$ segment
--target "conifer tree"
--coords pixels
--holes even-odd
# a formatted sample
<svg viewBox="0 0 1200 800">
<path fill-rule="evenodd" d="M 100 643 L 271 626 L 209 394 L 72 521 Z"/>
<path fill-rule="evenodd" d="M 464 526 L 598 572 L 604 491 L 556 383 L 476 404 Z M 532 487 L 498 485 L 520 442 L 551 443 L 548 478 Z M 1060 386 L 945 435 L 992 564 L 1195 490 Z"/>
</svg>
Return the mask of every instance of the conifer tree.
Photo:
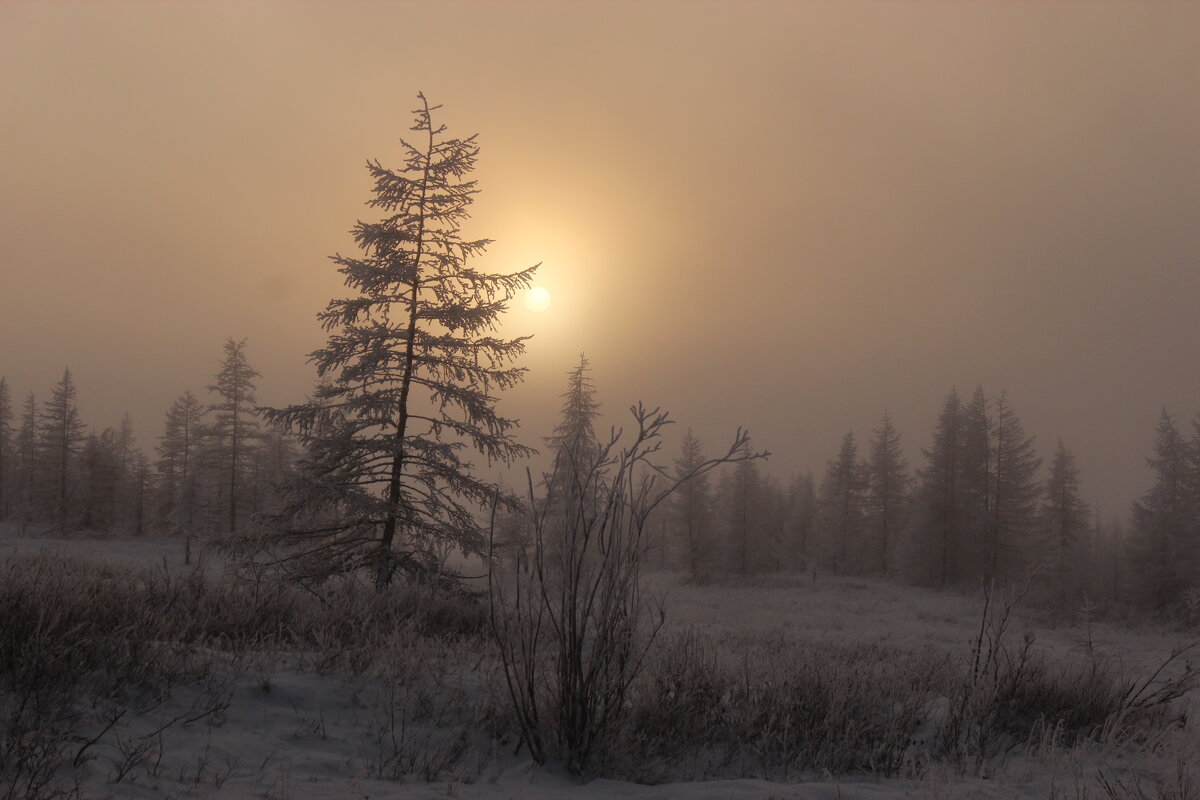
<svg viewBox="0 0 1200 800">
<path fill-rule="evenodd" d="M 12 491 L 12 470 L 10 463 L 13 459 L 13 432 L 12 425 L 14 410 L 8 386 L 5 378 L 0 376 L 0 521 L 7 519 Z"/>
<path fill-rule="evenodd" d="M 1026 436 L 1018 417 L 1008 402 L 1006 393 L 1002 391 L 995 404 L 994 462 L 993 495 L 991 503 L 991 523 L 987 528 L 988 538 L 985 550 L 984 580 L 1005 577 L 1016 580 L 1028 559 L 1031 536 L 1036 525 L 1038 502 L 1042 488 L 1036 476 L 1042 460 L 1034 450 L 1034 437 Z"/>
<path fill-rule="evenodd" d="M 715 557 L 711 526 L 712 500 L 707 473 L 697 472 L 706 461 L 700 439 L 688 427 L 681 441 L 679 457 L 675 461 L 675 479 L 681 482 L 672 500 L 676 533 L 679 540 L 683 566 L 693 580 L 706 576 L 714 565 Z M 683 479 L 695 475 L 690 481 Z"/>
<path fill-rule="evenodd" d="M 1052 586 L 1057 587 L 1058 601 L 1063 604 L 1080 593 L 1084 575 L 1093 571 L 1084 567 L 1084 546 L 1089 534 L 1089 511 L 1079 494 L 1079 472 L 1074 456 L 1059 439 L 1045 486 L 1045 495 L 1040 514 L 1045 548 L 1045 557 L 1050 568 L 1049 578 Z M 1088 551 L 1094 555 L 1099 548 L 1091 547 Z M 1088 567 L 1097 566 L 1093 557 Z"/>
<path fill-rule="evenodd" d="M 814 482 L 811 472 L 795 475 L 789 487 L 787 502 L 787 510 L 785 535 L 788 543 L 788 553 L 787 562 L 790 567 L 796 569 L 807 569 L 811 556 L 811 542 L 816 520 L 817 503 Z"/>
<path fill-rule="evenodd" d="M 1192 435 L 1184 449 L 1184 454 L 1186 465 L 1186 492 L 1195 512 L 1200 516 L 1200 410 L 1193 415 L 1192 426 Z M 1193 533 L 1200 538 L 1200 518 L 1197 518 Z M 1200 553 L 1200 541 L 1197 542 L 1198 553 Z"/>
<path fill-rule="evenodd" d="M 228 338 L 224 346 L 224 357 L 214 383 L 207 388 L 218 394 L 222 400 L 210 406 L 213 418 L 210 434 L 214 444 L 221 450 L 217 458 L 224 473 L 224 501 L 227 508 L 228 531 L 235 534 L 238 529 L 238 506 L 242 502 L 243 468 L 258 432 L 256 417 L 258 413 L 254 381 L 261 373 L 249 366 L 245 353 L 246 341 Z"/>
<path fill-rule="evenodd" d="M 997 541 L 994 525 L 994 487 L 995 470 L 993 438 L 996 422 L 989 416 L 990 404 L 981 385 L 977 386 L 970 400 L 963 409 L 958 483 L 961 500 L 961 524 L 958 541 L 958 547 L 961 558 L 955 580 L 962 583 L 976 583 L 990 573 L 988 565 L 992 562 Z"/>
<path fill-rule="evenodd" d="M 759 563 L 760 568 L 766 571 L 777 572 L 783 569 L 788 552 L 787 530 L 788 512 L 787 496 L 780 483 L 774 476 L 766 475 L 763 480 L 760 507 L 762 531 L 762 547 Z"/>
<path fill-rule="evenodd" d="M 483 553 L 486 538 L 470 507 L 488 504 L 495 487 L 477 476 L 467 458 L 473 450 L 491 462 L 508 462 L 533 451 L 511 438 L 516 422 L 495 412 L 496 393 L 519 383 L 525 372 L 512 364 L 523 351 L 525 338 L 504 339 L 495 335 L 497 321 L 516 292 L 530 285 L 534 268 L 507 275 L 479 272 L 471 261 L 485 250 L 487 240 L 464 240 L 459 231 L 478 189 L 469 177 L 478 156 L 476 137 L 452 138 L 432 118 L 436 109 L 420 94 L 413 129 L 419 138 L 413 144 L 403 141 L 404 168 L 393 171 L 372 160 L 366 165 L 374 181 L 374 196 L 367 204 L 384 214 L 378 222 L 359 222 L 352 232 L 362 255 L 333 257 L 354 295 L 331 301 L 319 318 L 330 335 L 326 345 L 311 355 L 321 381 L 310 402 L 267 412 L 268 419 L 295 431 L 307 452 L 281 521 L 294 564 L 315 565 L 323 572 L 373 566 L 377 587 L 387 586 L 397 568 L 425 570 L 428 546 L 450 542 L 467 553 Z"/>
<path fill-rule="evenodd" d="M 111 531 L 116 521 L 116 496 L 118 491 L 119 463 L 116 448 L 116 434 L 110 427 L 98 434 L 94 431 L 85 439 L 80 459 L 80 502 L 82 513 L 81 526 L 86 530 Z"/>
<path fill-rule="evenodd" d="M 600 405 L 595 398 L 595 387 L 588 374 L 591 362 L 581 353 L 579 364 L 568 373 L 568 389 L 562 396 L 563 406 L 559 422 L 545 442 L 555 457 L 550 478 L 561 485 L 548 488 L 548 496 L 562 499 L 573 494 L 563 483 L 577 484 L 585 480 L 585 476 L 594 473 L 593 467 L 601 449 L 593 424 L 599 413 Z"/>
<path fill-rule="evenodd" d="M 132 419 L 129 413 L 125 411 L 114 434 L 113 447 L 117 471 L 115 488 L 113 517 L 114 523 L 124 527 L 129 523 L 134 503 L 134 479 L 136 440 Z"/>
<path fill-rule="evenodd" d="M 1133 507 L 1132 529 L 1129 545 L 1130 564 L 1141 593 L 1153 608 L 1160 611 L 1180 600 L 1184 592 L 1193 585 L 1196 563 L 1195 506 L 1189 491 L 1188 446 L 1178 429 L 1172 416 L 1164 409 L 1156 429 L 1154 454 L 1146 460 L 1154 474 L 1154 485 Z"/>
<path fill-rule="evenodd" d="M 900 446 L 900 436 L 895 428 L 890 415 L 885 411 L 870 446 L 870 457 L 867 463 L 866 492 L 866 512 L 869 540 L 870 571 L 883 575 L 891 574 L 895 568 L 894 559 L 898 538 L 906 519 L 910 478 L 907 463 Z"/>
<path fill-rule="evenodd" d="M 910 554 L 914 578 L 942 588 L 960 579 L 961 545 L 964 512 L 960 481 L 962 453 L 962 406 L 956 390 L 952 389 L 944 402 L 934 431 L 932 446 L 923 452 L 926 460 L 925 467 L 918 472 L 919 485 L 916 491 Z"/>
<path fill-rule="evenodd" d="M 62 378 L 52 391 L 51 397 L 42 410 L 38 444 L 39 468 L 47 492 L 46 505 L 60 533 L 66 530 L 78 457 L 83 444 L 83 426 L 76 403 L 77 391 L 69 369 L 65 369 Z"/>
<path fill-rule="evenodd" d="M 132 459 L 132 511 L 133 531 L 135 535 L 140 536 L 144 534 L 147 528 L 147 499 L 152 490 L 152 479 L 149 459 L 141 449 L 135 449 Z"/>
<path fill-rule="evenodd" d="M 34 516 L 37 457 L 37 437 L 39 413 L 38 403 L 34 392 L 28 393 L 22 406 L 21 423 L 17 434 L 15 447 L 16 469 L 15 503 L 20 510 L 20 516 L 23 532 Z"/>
<path fill-rule="evenodd" d="M 744 579 L 757 570 L 758 554 L 761 547 L 761 512 L 762 476 L 753 458 L 752 442 L 746 434 L 735 454 L 737 459 L 732 472 L 727 474 L 721 493 L 727 515 L 728 567 Z"/>
<path fill-rule="evenodd" d="M 267 512 L 278 513 L 277 503 L 279 490 L 291 470 L 296 457 L 295 449 L 291 437 L 278 430 L 266 430 L 260 436 L 258 446 L 255 450 L 252 471 L 251 511 L 255 514 Z"/>
<path fill-rule="evenodd" d="M 818 496 L 818 528 L 825 552 L 826 566 L 839 576 L 863 571 L 865 564 L 863 554 L 865 523 L 867 476 L 863 464 L 859 458 L 857 441 L 852 431 L 844 434 L 837 458 L 829 462 Z"/>
<path fill-rule="evenodd" d="M 198 456 L 207 410 L 189 389 L 185 391 L 167 411 L 163 432 L 156 447 L 158 455 L 159 497 L 158 513 L 160 520 L 179 530 L 193 532 L 197 522 L 197 505 L 199 501 Z"/>
<path fill-rule="evenodd" d="M 538 500 L 540 512 L 545 518 L 545 545 L 555 561 L 562 554 L 572 552 L 576 544 L 566 539 L 580 533 L 597 511 L 596 505 L 604 489 L 603 483 L 607 476 L 597 467 L 604 451 L 595 433 L 594 424 L 600 409 L 594 384 L 588 375 L 590 364 L 585 355 L 581 354 L 579 364 L 568 373 L 567 389 L 561 396 L 563 403 L 559 421 L 551 435 L 543 441 L 553 454 L 552 469 L 543 479 L 544 496 Z M 662 524 L 660 519 L 648 520 L 644 529 L 646 549 L 656 549 L 660 556 L 662 541 L 654 541 L 654 530 Z M 593 554 L 583 553 L 587 558 Z"/>
<path fill-rule="evenodd" d="M 1125 566 L 1130 552 L 1129 539 L 1126 527 L 1120 518 L 1113 517 L 1107 526 L 1101 525 L 1097 512 L 1096 537 L 1104 542 L 1107 553 L 1107 567 L 1097 581 L 1108 589 L 1107 595 L 1114 605 L 1128 594 L 1128 570 Z"/>
</svg>

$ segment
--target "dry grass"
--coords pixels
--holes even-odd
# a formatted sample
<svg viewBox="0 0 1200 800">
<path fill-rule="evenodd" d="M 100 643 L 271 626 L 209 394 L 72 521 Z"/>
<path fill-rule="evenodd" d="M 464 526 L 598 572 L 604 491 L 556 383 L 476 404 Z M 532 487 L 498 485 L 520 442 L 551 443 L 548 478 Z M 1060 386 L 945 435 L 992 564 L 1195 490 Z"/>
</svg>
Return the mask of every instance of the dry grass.
<svg viewBox="0 0 1200 800">
<path fill-rule="evenodd" d="M 249 570 L 214 576 L 200 564 L 180 573 L 164 568 L 117 567 L 54 555 L 14 557 L 0 566 L 0 751 L 0 799 L 21 800 L 78 796 L 80 768 L 103 752 L 111 763 L 109 782 L 120 782 L 148 764 L 166 726 L 194 723 L 220 714 L 228 704 L 231 684 L 245 670 L 266 667 L 265 687 L 275 658 L 286 657 L 308 671 L 345 674 L 364 682 L 364 692 L 379 683 L 412 692 L 410 676 L 437 676 L 450 657 L 457 665 L 454 642 L 479 639 L 485 620 L 483 606 L 465 596 L 398 588 L 382 595 L 347 580 L 325 586 L 319 595 Z M 426 753 L 445 749 L 438 736 L 426 737 L 424 747 L 394 739 L 393 766 L 381 765 L 372 771 L 394 773 L 407 764 L 427 775 L 440 775 L 458 763 L 444 755 L 431 762 Z M 133 738 L 121 736 L 130 722 L 158 712 L 186 686 L 190 700 L 173 704 L 165 722 Z M 476 699 L 454 705 L 456 715 L 473 729 L 481 715 Z M 425 696 L 450 701 L 453 695 L 436 685 L 423 689 Z"/>
<path fill-rule="evenodd" d="M 150 779 L 171 756 L 161 728 L 223 718 L 234 680 L 256 678 L 265 694 L 280 669 L 325 676 L 356 699 L 358 750 L 346 769 L 368 778 L 472 781 L 495 773 L 521 730 L 508 702 L 499 656 L 487 637 L 487 607 L 467 596 L 400 587 L 381 595 L 348 579 L 305 590 L 255 571 L 114 567 L 58 556 L 22 556 L 0 565 L 0 798 L 19 800 L 83 796 L 82 771 L 111 784 Z M 746 777 L 795 780 L 813 776 L 927 778 L 932 774 L 1005 778 L 1023 763 L 1069 775 L 1050 796 L 1110 800 L 1191 800 L 1200 796 L 1190 765 L 1197 750 L 1180 704 L 1198 676 L 1183 651 L 1170 654 L 1161 671 L 1128 668 L 1095 646 L 1067 654 L 1016 632 L 1012 604 L 996 599 L 976 618 L 974 634 L 955 646 L 851 635 L 856 624 L 822 624 L 785 630 L 672 629 L 653 644 L 624 701 L 620 727 L 595 757 L 596 774 L 650 782 Z M 216 788 L 236 768 L 189 752 L 193 765 L 183 779 Z M 846 588 L 848 607 L 865 616 L 889 596 L 868 588 Z M 803 587 L 763 587 L 780 606 L 790 590 L 803 602 Z M 836 589 L 821 587 L 824 615 L 836 609 Z M 311 736 L 324 727 L 314 718 Z"/>
</svg>

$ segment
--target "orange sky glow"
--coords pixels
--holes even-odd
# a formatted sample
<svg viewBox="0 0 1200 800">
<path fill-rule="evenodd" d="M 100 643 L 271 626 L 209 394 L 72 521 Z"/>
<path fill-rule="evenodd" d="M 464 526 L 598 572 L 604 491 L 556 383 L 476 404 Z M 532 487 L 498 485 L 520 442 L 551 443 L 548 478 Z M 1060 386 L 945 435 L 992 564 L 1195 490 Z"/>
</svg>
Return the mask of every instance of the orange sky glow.
<svg viewBox="0 0 1200 800">
<path fill-rule="evenodd" d="M 553 428 L 566 372 L 586 350 L 608 423 L 638 400 L 665 407 L 716 451 L 740 424 L 774 454 L 768 469 L 784 480 L 797 469 L 820 474 L 848 428 L 865 440 L 886 406 L 893 413 L 915 467 L 946 391 L 1004 390 L 1045 457 L 1059 437 L 1078 454 L 1085 496 L 1118 515 L 1147 487 L 1152 428 L 1163 405 L 1185 423 L 1200 407 L 1200 90 L 1200 3 L 723 2 L 251 2 L 7 2 L 0 5 L 0 372 L 17 395 L 46 394 L 67 364 L 76 375 L 84 421 L 103 428 L 132 413 L 141 447 L 151 449 L 172 398 L 210 383 L 226 337 L 246 338 L 264 404 L 299 401 L 315 378 L 305 356 L 324 340 L 314 315 L 343 287 L 328 256 L 354 249 L 348 233 L 370 195 L 365 159 L 396 165 L 418 90 L 442 105 L 452 134 L 480 133 L 480 193 L 466 234 L 496 239 L 480 268 L 511 272 L 542 261 L 537 280 L 554 298 L 539 314 L 517 297 L 503 331 L 531 335 L 528 381 L 501 401 L 532 445 Z"/>
</svg>

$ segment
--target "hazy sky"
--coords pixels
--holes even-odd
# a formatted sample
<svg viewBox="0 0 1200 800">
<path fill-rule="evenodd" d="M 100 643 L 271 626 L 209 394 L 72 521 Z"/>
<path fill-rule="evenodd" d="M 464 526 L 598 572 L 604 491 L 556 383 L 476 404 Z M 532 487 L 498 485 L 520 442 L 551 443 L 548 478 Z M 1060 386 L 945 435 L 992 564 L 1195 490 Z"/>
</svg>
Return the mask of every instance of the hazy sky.
<svg viewBox="0 0 1200 800">
<path fill-rule="evenodd" d="M 1045 456 L 1058 436 L 1078 454 L 1086 496 L 1116 514 L 1147 487 L 1152 429 L 1164 404 L 1188 425 L 1200 398 L 1200 4 L 1039 2 L 264 3 L 238 2 L 0 2 L 0 370 L 16 393 L 45 395 L 68 363 L 76 375 L 85 422 L 103 428 L 131 411 L 143 446 L 152 446 L 167 406 L 184 387 L 204 392 L 227 337 L 246 338 L 264 404 L 299 401 L 314 381 L 305 356 L 324 340 L 314 316 L 342 286 L 327 255 L 354 250 L 348 232 L 369 198 L 366 158 L 396 166 L 418 89 L 440 104 L 452 133 L 481 135 L 480 195 L 467 234 L 497 240 L 481 267 L 508 272 L 542 260 L 538 281 L 553 293 L 552 309 L 537 316 L 518 305 L 505 329 L 532 334 L 529 381 L 501 403 L 534 445 L 553 427 L 566 372 L 586 350 L 605 409 L 615 421 L 637 399 L 666 407 L 715 451 L 740 423 L 768 450 L 777 476 L 810 467 L 819 478 L 847 428 L 866 438 L 887 405 L 916 463 L 949 386 L 1007 393 Z"/>
</svg>

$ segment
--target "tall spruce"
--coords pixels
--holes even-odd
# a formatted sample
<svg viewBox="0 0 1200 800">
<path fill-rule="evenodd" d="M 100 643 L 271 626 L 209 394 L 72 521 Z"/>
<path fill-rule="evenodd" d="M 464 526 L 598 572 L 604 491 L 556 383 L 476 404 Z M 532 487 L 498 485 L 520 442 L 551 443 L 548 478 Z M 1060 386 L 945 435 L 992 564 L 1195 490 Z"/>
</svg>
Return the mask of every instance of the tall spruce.
<svg viewBox="0 0 1200 800">
<path fill-rule="evenodd" d="M 29 392 L 22 405 L 21 422 L 17 433 L 15 447 L 15 465 L 16 473 L 14 502 L 19 511 L 23 531 L 33 519 L 35 512 L 37 476 L 38 438 L 39 405 L 34 392 Z"/>
<path fill-rule="evenodd" d="M 186 390 L 172 404 L 166 415 L 163 432 L 156 447 L 159 497 L 157 513 L 160 520 L 177 532 L 192 533 L 197 529 L 199 496 L 199 452 L 207 409 L 190 390 Z"/>
<path fill-rule="evenodd" d="M 125 411 L 115 432 L 114 443 L 114 451 L 117 467 L 116 491 L 114 495 L 114 522 L 127 529 L 133 518 L 136 491 L 134 478 L 136 449 L 135 445 L 136 439 L 131 415 Z"/>
<path fill-rule="evenodd" d="M 599 410 L 594 383 L 588 375 L 590 363 L 582 353 L 578 365 L 568 373 L 567 390 L 561 395 L 562 407 L 559 421 L 551 435 L 544 440 L 553 457 L 552 468 L 543 480 L 544 496 L 539 502 L 546 519 L 546 544 L 554 558 L 575 550 L 574 544 L 566 540 L 587 528 L 585 521 L 595 515 L 597 499 L 603 491 L 601 484 L 606 476 L 596 467 L 603 454 L 593 426 Z M 651 538 L 653 526 L 646 526 L 647 540 Z"/>
<path fill-rule="evenodd" d="M 148 519 L 147 509 L 148 499 L 152 490 L 152 478 L 149 459 L 141 449 L 135 449 L 132 456 L 131 489 L 131 499 L 132 503 L 131 514 L 134 534 L 140 536 L 146 532 Z"/>
<path fill-rule="evenodd" d="M 326 345 L 310 355 L 320 381 L 310 402 L 267 412 L 267 419 L 295 431 L 307 452 L 280 521 L 293 565 L 327 572 L 372 566 L 378 588 L 386 587 L 397 569 L 428 570 L 428 552 L 450 542 L 466 553 L 483 553 L 486 537 L 471 507 L 487 504 L 494 494 L 494 485 L 478 477 L 467 458 L 472 450 L 492 462 L 510 462 L 533 451 L 512 438 L 516 422 L 495 411 L 496 393 L 521 382 L 525 369 L 512 366 L 527 338 L 506 339 L 495 336 L 497 322 L 516 292 L 530 285 L 535 267 L 511 274 L 487 274 L 474 268 L 473 259 L 484 252 L 488 240 L 464 240 L 459 231 L 478 190 L 470 176 L 479 154 L 476 137 L 453 138 L 432 118 L 436 109 L 421 94 L 415 114 L 415 142 L 401 141 L 405 164 L 397 171 L 368 160 L 375 195 L 367 204 L 384 215 L 377 222 L 358 222 L 352 232 L 362 255 L 333 257 L 353 296 L 332 300 L 318 318 L 330 335 Z"/>
<path fill-rule="evenodd" d="M 13 426 L 14 410 L 8 385 L 4 377 L 0 377 L 0 521 L 7 519 L 10 506 L 10 497 L 12 493 L 12 476 L 13 472 L 10 462 L 14 461 L 13 450 Z"/>
<path fill-rule="evenodd" d="M 867 558 L 863 554 L 864 547 L 867 477 L 863 462 L 859 459 L 857 440 L 852 432 L 847 432 L 843 437 L 837 458 L 829 462 L 818 495 L 818 529 L 823 548 L 825 566 L 838 575 L 854 574 L 865 571 Z"/>
<path fill-rule="evenodd" d="M 794 477 L 789 487 L 787 497 L 787 511 L 785 519 L 785 536 L 787 554 L 785 564 L 794 569 L 808 569 L 811 555 L 812 538 L 816 521 L 817 503 L 814 480 L 810 471 Z"/>
<path fill-rule="evenodd" d="M 992 407 L 981 386 L 977 386 L 963 410 L 961 421 L 962 426 L 958 484 L 961 501 L 961 525 L 958 542 L 960 557 L 956 581 L 963 583 L 975 583 L 994 573 L 989 570 L 998 545 L 997 532 L 994 527 L 995 457 L 993 442 L 996 424 L 989 412 Z"/>
<path fill-rule="evenodd" d="M 995 404 L 993 463 L 993 493 L 985 552 L 984 580 L 1001 578 L 1018 579 L 1028 564 L 1042 487 L 1036 475 L 1042 463 L 1034 448 L 1034 437 L 1026 435 L 1018 417 L 1008 401 L 1006 392 L 1002 391 Z"/>
<path fill-rule="evenodd" d="M 960 570 L 964 513 L 960 479 L 963 444 L 962 405 L 956 390 L 952 389 L 945 399 L 935 427 L 931 447 L 923 452 L 926 464 L 919 472 L 910 540 L 911 572 L 918 581 L 944 587 L 959 580 Z"/>
<path fill-rule="evenodd" d="M 116 447 L 116 434 L 110 427 L 98 434 L 94 431 L 86 438 L 80 458 L 80 490 L 81 526 L 84 530 L 111 531 L 116 523 L 116 496 L 118 491 L 119 465 Z"/>
<path fill-rule="evenodd" d="M 258 434 L 256 388 L 254 381 L 261 374 L 249 365 L 245 353 L 246 341 L 229 338 L 224 345 L 224 357 L 214 383 L 207 388 L 220 396 L 220 401 L 209 406 L 213 416 L 210 432 L 214 445 L 220 450 L 217 459 L 224 476 L 223 492 L 229 533 L 236 533 L 238 529 L 238 508 L 242 502 L 243 473 L 251 450 Z"/>
<path fill-rule="evenodd" d="M 674 516 L 674 526 L 679 543 L 682 565 L 693 580 L 707 576 L 715 565 L 715 556 L 711 520 L 713 502 L 707 473 L 697 471 L 706 462 L 701 441 L 688 427 L 681 441 L 679 455 L 675 462 L 675 479 L 681 482 L 672 500 L 672 509 Z M 695 476 L 688 480 L 684 480 L 689 476 Z"/>
<path fill-rule="evenodd" d="M 1189 491 L 1188 444 L 1178 429 L 1172 416 L 1164 409 L 1156 429 L 1153 455 L 1146 460 L 1154 475 L 1154 484 L 1144 496 L 1134 503 L 1129 548 L 1129 559 L 1137 589 L 1149 606 L 1160 611 L 1181 600 L 1185 591 L 1194 586 L 1197 557 L 1195 504 Z"/>
<path fill-rule="evenodd" d="M 734 455 L 737 459 L 732 472 L 726 474 L 721 493 L 723 503 L 725 507 L 727 527 L 727 570 L 736 572 L 743 579 L 757 571 L 762 555 L 762 499 L 763 480 L 754 458 L 751 442 L 747 434 Z"/>
<path fill-rule="evenodd" d="M 868 532 L 868 570 L 885 575 L 894 573 L 897 544 L 907 516 L 908 494 L 910 479 L 907 462 L 902 451 L 899 434 L 896 430 L 889 413 L 885 410 L 879 425 L 875 430 L 870 446 L 870 456 L 867 462 L 866 491 L 866 513 Z"/>
<path fill-rule="evenodd" d="M 38 443 L 39 459 L 38 469 L 46 493 L 45 506 L 59 532 L 64 532 L 68 524 L 73 498 L 74 482 L 77 476 L 77 460 L 84 441 L 84 428 L 77 406 L 77 391 L 69 367 L 52 390 L 50 399 L 42 409 Z"/>
<path fill-rule="evenodd" d="M 781 483 L 774 476 L 768 475 L 763 480 L 760 504 L 761 510 L 763 546 L 760 561 L 760 569 L 771 572 L 778 572 L 784 568 L 786 559 L 790 552 L 788 537 L 788 497 Z"/>
<path fill-rule="evenodd" d="M 1198 517 L 1192 533 L 1200 540 L 1200 410 L 1194 414 L 1192 421 L 1192 434 L 1184 449 L 1184 455 L 1186 466 L 1186 493 L 1192 506 Z M 1197 541 L 1198 552 L 1200 550 L 1200 541 Z"/>
<path fill-rule="evenodd" d="M 1045 493 L 1041 509 L 1042 543 L 1049 572 L 1050 584 L 1056 588 L 1057 598 L 1061 605 L 1080 595 L 1085 586 L 1086 576 L 1098 572 L 1099 560 L 1094 556 L 1100 550 L 1101 537 L 1097 535 L 1091 547 L 1087 548 L 1091 513 L 1080 495 L 1079 472 L 1074 454 L 1059 439 L 1045 486 Z"/>
<path fill-rule="evenodd" d="M 590 473 L 600 452 L 600 446 L 594 427 L 594 423 L 599 414 L 600 405 L 596 399 L 595 386 L 588 374 L 591 362 L 581 353 L 579 364 L 568 373 L 568 389 L 561 396 L 563 403 L 560 420 L 551 434 L 545 441 L 554 458 L 552 480 L 577 482 Z"/>
</svg>

